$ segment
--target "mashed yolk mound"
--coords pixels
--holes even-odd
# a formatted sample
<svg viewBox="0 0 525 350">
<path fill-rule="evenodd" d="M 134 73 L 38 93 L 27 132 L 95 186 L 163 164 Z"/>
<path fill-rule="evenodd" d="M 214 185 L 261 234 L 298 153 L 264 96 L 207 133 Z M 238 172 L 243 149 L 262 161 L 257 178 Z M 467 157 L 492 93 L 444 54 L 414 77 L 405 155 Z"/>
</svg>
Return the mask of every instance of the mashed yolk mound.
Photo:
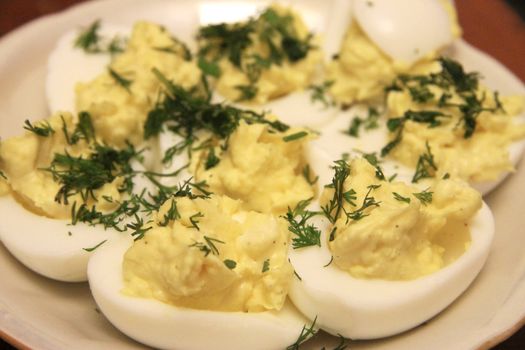
<svg viewBox="0 0 525 350">
<path fill-rule="evenodd" d="M 413 193 L 421 193 L 420 189 L 398 182 L 381 181 L 376 178 L 376 169 L 363 159 L 355 159 L 350 164 L 350 175 L 344 183 L 344 191 L 355 190 L 355 206 L 345 201 L 344 208 L 349 214 L 360 207 L 367 193 L 379 204 L 366 209 L 362 218 L 353 220 L 341 215 L 334 224 L 336 229 L 333 238 L 328 243 L 335 265 L 355 277 L 362 278 L 374 278 L 390 280 L 409 280 L 437 271 L 456 259 L 468 248 L 470 240 L 469 222 L 482 206 L 481 196 L 478 192 L 457 180 L 439 180 L 426 191 L 431 193 L 431 202 L 423 203 Z M 333 196 L 334 189 L 327 188 L 323 194 L 322 199 L 325 203 Z M 371 189 L 369 185 L 377 185 Z"/>
<path fill-rule="evenodd" d="M 223 311 L 259 312 L 269 310 L 280 310 L 284 303 L 293 274 L 293 269 L 287 258 L 289 234 L 285 222 L 271 215 L 242 210 L 241 202 L 224 196 L 213 196 L 207 199 L 199 198 L 191 200 L 188 197 L 168 200 L 160 209 L 156 217 L 152 228 L 126 252 L 123 264 L 123 274 L 125 283 L 124 294 L 157 299 L 175 305 L 188 308 Z M 179 214 L 176 219 L 166 222 L 166 213 L 175 206 Z"/>
<path fill-rule="evenodd" d="M 76 106 L 78 111 L 88 111 L 92 116 L 94 126 L 98 136 L 107 144 L 124 148 L 126 141 L 136 144 L 142 143 L 144 123 L 149 112 L 157 101 L 161 87 L 161 83 L 152 70 L 156 68 L 169 80 L 187 89 L 197 86 L 201 80 L 201 73 L 195 62 L 189 59 L 183 45 L 175 39 L 161 26 L 146 22 L 136 22 L 131 37 L 124 52 L 116 56 L 110 65 L 108 70 L 90 82 L 76 84 Z M 113 74 L 129 82 L 127 86 L 123 86 Z"/>
<path fill-rule="evenodd" d="M 293 208 L 299 201 L 314 197 L 315 192 L 302 173 L 305 165 L 304 153 L 305 145 L 309 138 L 308 136 L 288 142 L 282 139 L 287 135 L 294 134 L 298 130 L 289 130 L 285 133 L 277 133 L 271 132 L 266 124 L 248 124 L 241 122 L 239 126 L 229 139 L 227 149 L 220 154 L 220 162 L 214 167 L 208 170 L 204 169 L 202 160 L 194 166 L 195 177 L 200 181 L 205 180 L 211 192 L 226 195 L 233 198 L 242 200 L 245 209 L 266 213 L 284 214 L 289 206 Z"/>
<path fill-rule="evenodd" d="M 44 170 L 50 166 L 56 154 L 68 154 L 74 157 L 87 156 L 90 151 L 88 143 L 83 139 L 73 145 L 69 144 L 62 129 L 66 128 L 71 135 L 75 128 L 74 117 L 68 113 L 59 113 L 46 120 L 34 123 L 35 126 L 49 126 L 55 131 L 46 137 L 39 136 L 32 132 L 27 131 L 24 135 L 10 138 L 3 141 L 0 146 L 0 168 L 5 174 L 12 195 L 28 209 L 37 214 L 59 219 L 71 218 L 71 205 L 75 202 L 91 205 L 95 203 L 91 197 L 86 202 L 79 193 L 68 197 L 68 203 L 55 201 L 55 198 L 62 185 L 55 181 L 51 172 Z M 116 202 L 122 197 L 118 189 L 122 186 L 123 178 L 117 177 L 111 182 L 105 184 L 94 192 L 95 198 L 111 197 L 115 202 L 103 201 L 97 201 L 97 208 L 102 211 L 110 210 L 116 206 Z M 0 184 L 0 188 L 6 186 Z"/>
</svg>

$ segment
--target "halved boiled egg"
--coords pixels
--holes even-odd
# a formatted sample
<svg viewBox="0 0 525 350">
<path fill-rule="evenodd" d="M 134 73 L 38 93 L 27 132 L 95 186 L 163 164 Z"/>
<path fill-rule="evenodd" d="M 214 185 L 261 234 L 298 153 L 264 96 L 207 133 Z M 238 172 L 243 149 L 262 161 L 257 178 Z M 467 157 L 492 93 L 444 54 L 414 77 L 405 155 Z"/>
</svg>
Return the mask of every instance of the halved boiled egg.
<svg viewBox="0 0 525 350">
<path fill-rule="evenodd" d="M 294 343 L 308 321 L 300 314 L 287 299 L 280 311 L 245 312 L 226 312 L 187 308 L 165 303 L 158 300 L 127 295 L 122 292 L 125 287 L 123 277 L 123 267 L 124 255 L 132 244 L 131 238 L 123 238 L 103 246 L 94 253 L 89 262 L 88 274 L 91 291 L 100 309 L 113 325 L 132 338 L 142 343 L 161 349 L 282 349 Z M 175 271 L 177 266 L 164 271 L 164 276 L 172 275 L 169 271 Z M 244 295 L 250 291 L 245 288 L 239 291 Z M 197 276 L 191 276 L 191 280 L 200 281 Z M 206 271 L 200 272 L 206 276 Z"/>
<path fill-rule="evenodd" d="M 454 23 L 445 7 L 453 5 L 447 4 L 448 0 L 401 0 L 397 1 L 381 0 L 355 0 L 353 8 L 354 17 L 368 37 L 385 53 L 395 61 L 400 61 L 410 64 L 424 57 L 428 54 L 439 50 L 452 41 L 454 37 Z"/>
<path fill-rule="evenodd" d="M 332 259 L 332 254 L 328 248 L 329 232 L 327 220 L 321 220 L 317 226 L 322 228 L 321 247 L 307 247 L 290 251 L 290 259 L 299 278 L 293 281 L 289 295 L 296 307 L 310 319 L 316 319 L 316 324 L 322 329 L 334 335 L 340 335 L 354 339 L 371 339 L 385 337 L 400 333 L 415 327 L 430 319 L 451 304 L 470 285 L 481 269 L 487 259 L 494 233 L 494 223 L 490 209 L 484 204 L 469 224 L 471 237 L 470 245 L 457 259 L 436 272 L 411 280 L 388 280 L 376 278 L 356 278 L 336 266 Z"/>
</svg>

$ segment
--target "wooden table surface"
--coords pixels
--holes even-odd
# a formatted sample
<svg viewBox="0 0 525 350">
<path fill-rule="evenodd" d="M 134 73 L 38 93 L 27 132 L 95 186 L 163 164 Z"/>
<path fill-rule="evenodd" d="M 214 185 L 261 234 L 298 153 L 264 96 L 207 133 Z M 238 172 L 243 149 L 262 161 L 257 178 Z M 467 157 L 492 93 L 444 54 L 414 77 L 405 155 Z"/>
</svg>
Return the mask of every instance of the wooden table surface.
<svg viewBox="0 0 525 350">
<path fill-rule="evenodd" d="M 517 11 L 510 6 L 505 0 L 456 0 L 460 23 L 464 31 L 464 38 L 473 45 L 486 52 L 504 64 L 525 82 L 525 17 L 520 17 Z M 84 2 L 84 0 L 0 0 L 0 37 L 19 26 L 37 17 L 56 12 L 77 3 Z M 504 342 L 492 348 L 496 350 L 510 350 L 525 349 L 525 327 L 522 327 L 519 331 Z M 508 1 L 521 6 L 521 15 L 525 16 L 525 6 L 523 0 Z M 0 349 L 14 349 L 6 343 L 0 340 Z"/>
</svg>

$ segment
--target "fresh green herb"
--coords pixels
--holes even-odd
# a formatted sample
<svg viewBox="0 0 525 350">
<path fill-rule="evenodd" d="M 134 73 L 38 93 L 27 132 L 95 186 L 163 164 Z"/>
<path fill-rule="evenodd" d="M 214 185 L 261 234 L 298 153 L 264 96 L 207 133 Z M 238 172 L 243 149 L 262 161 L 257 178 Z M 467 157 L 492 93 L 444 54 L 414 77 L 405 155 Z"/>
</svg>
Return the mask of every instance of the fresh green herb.
<svg viewBox="0 0 525 350">
<path fill-rule="evenodd" d="M 265 259 L 263 263 L 262 272 L 263 273 L 267 272 L 268 270 L 269 272 L 270 266 L 270 261 L 269 259 Z"/>
<path fill-rule="evenodd" d="M 94 144 L 92 152 L 88 158 L 78 157 L 74 157 L 67 153 L 63 154 L 55 154 L 54 158 L 49 168 L 42 169 L 52 174 L 54 180 L 60 184 L 61 186 L 55 198 L 58 203 L 68 204 L 68 198 L 79 193 L 85 202 L 90 197 L 96 200 L 94 191 L 111 182 L 118 176 L 123 176 L 125 179 L 124 187 L 120 190 L 130 193 L 133 185 L 131 181 L 133 170 L 130 165 L 130 160 L 138 155 L 133 146 L 129 144 L 127 148 L 122 150 L 116 150 L 106 145 Z"/>
<path fill-rule="evenodd" d="M 284 137 L 283 136 L 283 141 L 288 142 L 297 140 L 307 136 L 309 133 L 305 131 L 301 131 L 296 133 L 288 135 Z"/>
<path fill-rule="evenodd" d="M 126 225 L 127 228 L 131 230 L 131 236 L 134 237 L 134 240 L 142 239 L 143 238 L 145 233 L 151 229 L 152 229 L 152 226 L 149 226 L 145 227 L 145 223 L 144 223 L 143 219 L 136 214 L 134 214 L 134 217 L 135 221 Z"/>
<path fill-rule="evenodd" d="M 417 193 L 413 193 L 414 196 L 424 205 L 426 205 L 432 202 L 432 200 L 433 192 L 429 191 L 427 190 L 429 189 L 425 189 L 424 191 Z"/>
<path fill-rule="evenodd" d="M 180 214 L 177 208 L 177 204 L 175 200 L 171 200 L 170 205 L 170 207 L 166 213 L 165 213 L 162 221 L 158 223 L 160 227 L 161 226 L 167 226 L 170 221 L 173 221 L 181 218 Z"/>
<path fill-rule="evenodd" d="M 334 226 L 332 229 L 332 230 L 329 235 L 329 240 L 330 242 L 334 240 L 336 235 L 337 227 L 338 226 Z"/>
<path fill-rule="evenodd" d="M 249 124 L 267 124 L 273 131 L 282 132 L 288 130 L 288 126 L 278 121 L 272 121 L 265 119 L 263 114 L 258 114 L 252 111 L 239 109 L 228 105 L 218 104 L 212 104 L 207 96 L 202 96 L 198 90 L 186 90 L 166 79 L 160 71 L 153 69 L 153 73 L 163 85 L 165 89 L 163 100 L 157 104 L 149 113 L 144 128 L 144 137 L 147 139 L 157 135 L 163 131 L 163 126 L 168 123 L 170 131 L 181 136 L 183 140 L 168 150 L 163 160 L 166 163 L 171 161 L 171 157 L 186 150 L 190 151 L 198 140 L 197 131 L 205 130 L 211 133 L 213 137 L 224 140 L 223 149 L 226 147 L 229 137 L 238 126 L 241 120 Z"/>
<path fill-rule="evenodd" d="M 124 52 L 125 40 L 117 36 L 108 41 L 106 38 L 101 37 L 99 33 L 100 25 L 100 20 L 97 20 L 79 34 L 74 43 L 74 47 L 80 48 L 85 52 L 90 54 L 103 53 L 108 52 L 106 53 L 115 54 L 119 53 Z"/>
<path fill-rule="evenodd" d="M 361 207 L 351 212 L 345 212 L 347 217 L 347 221 L 350 219 L 357 221 L 369 215 L 369 214 L 364 212 L 369 208 L 374 207 L 379 207 L 381 202 L 376 201 L 374 197 L 370 196 L 370 192 L 380 187 L 380 185 L 368 185 L 368 190 L 363 200 Z"/>
<path fill-rule="evenodd" d="M 209 75 L 213 77 L 217 78 L 221 75 L 221 71 L 220 68 L 217 63 L 208 61 L 203 57 L 201 55 L 198 60 L 198 66 L 205 75 Z"/>
<path fill-rule="evenodd" d="M 48 121 L 43 121 L 39 122 L 39 125 L 33 126 L 29 120 L 25 120 L 24 127 L 24 129 L 34 133 L 35 134 L 42 137 L 47 137 L 53 134 L 54 134 L 55 131 L 51 126 Z"/>
<path fill-rule="evenodd" d="M 307 164 L 303 169 L 302 173 L 303 177 L 304 177 L 309 185 L 314 185 L 319 180 L 319 176 L 315 176 L 315 174 L 312 174 L 312 172 L 310 167 L 311 166 Z"/>
<path fill-rule="evenodd" d="M 205 242 L 196 242 L 189 246 L 190 247 L 194 247 L 198 248 L 201 252 L 203 252 L 205 257 L 206 257 L 211 253 L 214 255 L 219 255 L 219 251 L 215 244 L 215 243 L 219 243 L 224 244 L 224 242 L 220 240 L 206 236 L 203 236 Z"/>
<path fill-rule="evenodd" d="M 206 170 L 208 170 L 216 166 L 220 162 L 220 158 L 219 158 L 215 155 L 215 151 L 213 147 L 210 147 L 206 161 L 204 166 Z"/>
<path fill-rule="evenodd" d="M 105 241 L 102 241 L 93 247 L 89 248 L 84 248 L 82 249 L 88 252 L 91 252 L 95 250 L 104 244 L 107 240 L 103 240 Z"/>
<path fill-rule="evenodd" d="M 200 212 L 197 213 L 191 216 L 190 217 L 189 219 L 192 226 L 198 230 L 200 230 L 200 227 L 198 226 L 199 220 L 197 219 L 204 217 L 204 215 Z"/>
<path fill-rule="evenodd" d="M 387 180 L 388 182 L 392 182 L 396 177 L 397 179 L 398 174 L 396 173 L 394 173 L 394 174 L 390 176 Z"/>
<path fill-rule="evenodd" d="M 5 174 L 4 174 L 2 170 L 0 170 L 0 177 L 6 180 L 8 180 Z"/>
<path fill-rule="evenodd" d="M 228 259 L 227 259 L 223 261 L 226 267 L 231 270 L 232 270 L 233 268 L 234 270 L 237 265 L 236 261 Z"/>
<path fill-rule="evenodd" d="M 417 111 L 407 110 L 402 117 L 396 118 L 392 118 L 387 121 L 387 127 L 390 132 L 396 132 L 395 137 L 387 145 L 383 147 L 381 152 L 381 156 L 386 156 L 394 148 L 400 143 L 402 139 L 402 135 L 406 121 L 415 121 L 413 122 L 428 124 L 429 127 L 436 127 L 442 124 L 440 118 L 448 117 L 442 113 L 437 111 Z"/>
<path fill-rule="evenodd" d="M 323 266 L 324 267 L 328 267 L 333 261 L 333 257 L 332 255 L 328 263 Z"/>
<path fill-rule="evenodd" d="M 350 176 L 350 167 L 346 161 L 342 160 L 334 161 L 335 165 L 333 166 L 334 174 L 331 184 L 326 187 L 335 189 L 332 199 L 326 205 L 321 208 L 324 214 L 333 225 L 336 222 L 340 215 L 341 211 L 344 211 L 344 204 L 345 202 L 353 206 L 356 206 L 355 202 L 356 196 L 355 197 L 356 192 L 352 189 L 345 192 L 344 187 L 345 180 Z"/>
<path fill-rule="evenodd" d="M 396 200 L 403 202 L 410 203 L 410 201 L 411 201 L 409 197 L 405 197 L 396 192 L 393 192 L 393 195 Z"/>
<path fill-rule="evenodd" d="M 100 52 L 99 41 L 100 41 L 100 37 L 98 32 L 100 27 L 100 20 L 96 20 L 78 36 L 75 42 L 74 46 L 82 49 L 88 53 L 96 53 Z"/>
<path fill-rule="evenodd" d="M 437 170 L 437 165 L 435 164 L 434 157 L 429 146 L 428 142 L 425 143 L 426 149 L 425 153 L 420 155 L 417 163 L 415 173 L 412 179 L 412 182 L 415 183 L 424 178 L 429 178 L 434 177 Z"/>
<path fill-rule="evenodd" d="M 112 78 L 114 79 L 116 83 L 125 89 L 130 93 L 131 93 L 131 89 L 130 88 L 133 82 L 132 80 L 124 78 L 124 77 L 111 68 L 108 68 L 109 73 Z"/>
<path fill-rule="evenodd" d="M 317 85 L 314 84 L 309 86 L 308 89 L 311 90 L 311 94 L 310 99 L 312 103 L 320 102 L 325 108 L 336 105 L 334 101 L 330 98 L 328 94 L 328 90 L 334 83 L 334 81 L 325 81 L 321 84 Z"/>
<path fill-rule="evenodd" d="M 294 274 L 299 281 L 302 281 L 302 279 L 296 271 L 297 270 L 294 270 Z"/>
<path fill-rule="evenodd" d="M 319 229 L 312 224 L 308 224 L 308 220 L 309 220 L 319 213 L 306 210 L 306 207 L 311 203 L 311 199 L 308 200 L 300 201 L 292 211 L 289 207 L 287 214 L 283 217 L 289 222 L 288 230 L 294 234 L 292 241 L 292 247 L 295 249 L 316 245 L 321 247 L 320 239 L 321 233 Z"/>
<path fill-rule="evenodd" d="M 449 173 L 445 173 L 442 178 L 444 180 L 449 179 L 450 178 L 450 174 Z"/>
<path fill-rule="evenodd" d="M 375 152 L 371 153 L 364 153 L 362 154 L 363 158 L 367 160 L 371 165 L 375 167 L 376 171 L 375 175 L 377 179 L 382 180 L 386 180 L 385 176 L 382 169 L 379 164 L 379 160 Z"/>
<path fill-rule="evenodd" d="M 304 325 L 299 336 L 298 337 L 295 343 L 287 347 L 286 350 L 299 350 L 301 345 L 316 334 L 317 332 L 315 325 L 317 318 L 318 317 L 315 317 L 310 326 Z"/>
<path fill-rule="evenodd" d="M 253 99 L 257 94 L 258 90 L 257 86 L 253 85 L 254 84 L 251 84 L 247 85 L 239 85 L 235 86 L 235 90 L 236 88 L 240 93 L 240 94 L 236 101 L 238 102 L 247 101 Z"/>
<path fill-rule="evenodd" d="M 362 118 L 356 115 L 352 120 L 348 130 L 344 131 L 344 133 L 350 136 L 355 137 L 359 137 L 359 132 L 361 127 L 364 127 L 365 130 L 370 130 L 375 129 L 379 127 L 379 120 L 380 114 L 378 110 L 373 107 L 369 107 L 368 114 L 366 118 Z"/>
</svg>

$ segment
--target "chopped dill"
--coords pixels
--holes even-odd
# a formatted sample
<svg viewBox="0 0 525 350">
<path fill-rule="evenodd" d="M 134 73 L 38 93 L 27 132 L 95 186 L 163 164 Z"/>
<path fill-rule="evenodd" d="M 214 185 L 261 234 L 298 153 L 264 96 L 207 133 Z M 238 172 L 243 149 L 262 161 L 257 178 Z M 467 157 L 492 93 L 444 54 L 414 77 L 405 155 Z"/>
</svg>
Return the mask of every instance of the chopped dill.
<svg viewBox="0 0 525 350">
<path fill-rule="evenodd" d="M 294 234 L 292 241 L 292 247 L 295 249 L 311 246 L 321 246 L 320 238 L 321 234 L 320 230 L 312 224 L 308 224 L 308 220 L 317 215 L 317 212 L 306 210 L 306 207 L 311 203 L 311 199 L 300 201 L 293 210 L 288 207 L 288 211 L 284 217 L 289 223 L 288 230 Z"/>
<path fill-rule="evenodd" d="M 431 149 L 427 141 L 425 145 L 427 150 L 419 156 L 414 175 L 412 179 L 412 183 L 416 183 L 422 179 L 427 178 L 435 177 L 435 173 L 438 169 L 435 163 L 433 153 L 432 155 Z"/>
<path fill-rule="evenodd" d="M 402 202 L 409 203 L 411 202 L 411 199 L 409 197 L 405 197 L 396 192 L 392 192 L 395 199 Z"/>
<path fill-rule="evenodd" d="M 107 68 L 110 75 L 115 81 L 115 82 L 130 93 L 131 93 L 131 86 L 133 82 L 132 80 L 124 78 L 123 76 L 111 68 Z"/>
<path fill-rule="evenodd" d="M 316 334 L 317 332 L 315 325 L 317 318 L 318 317 L 315 317 L 310 326 L 304 325 L 296 341 L 291 345 L 286 348 L 286 350 L 299 350 L 301 345 Z"/>
<path fill-rule="evenodd" d="M 55 133 L 55 131 L 51 126 L 48 121 L 42 121 L 41 123 L 40 121 L 38 125 L 32 125 L 30 121 L 29 120 L 25 120 L 24 125 L 24 129 L 29 131 L 39 136 L 43 137 L 47 137 Z"/>
<path fill-rule="evenodd" d="M 424 191 L 417 193 L 413 193 L 414 196 L 424 205 L 426 205 L 432 202 L 432 200 L 433 192 L 429 191 L 427 190 L 429 189 L 425 189 Z"/>
<path fill-rule="evenodd" d="M 264 273 L 268 271 L 269 271 L 270 267 L 270 261 L 269 259 L 265 259 L 263 263 L 262 271 L 260 272 Z"/>
<path fill-rule="evenodd" d="M 309 133 L 305 131 L 301 131 L 296 133 L 288 135 L 283 137 L 283 141 L 288 142 L 293 141 L 306 137 Z"/>
<path fill-rule="evenodd" d="M 95 250 L 104 244 L 107 240 L 104 240 L 100 242 L 96 245 L 90 248 L 83 248 L 84 251 L 91 252 Z"/>
<path fill-rule="evenodd" d="M 318 85 L 312 84 L 308 88 L 311 92 L 310 99 L 313 104 L 317 102 L 321 103 L 325 108 L 327 108 L 335 105 L 337 103 L 330 98 L 328 94 L 328 90 L 334 83 L 334 81 L 324 81 L 323 83 Z"/>
<path fill-rule="evenodd" d="M 237 265 L 236 261 L 228 259 L 225 259 L 223 262 L 227 268 L 231 270 L 232 270 L 233 268 L 234 270 Z"/>
</svg>

